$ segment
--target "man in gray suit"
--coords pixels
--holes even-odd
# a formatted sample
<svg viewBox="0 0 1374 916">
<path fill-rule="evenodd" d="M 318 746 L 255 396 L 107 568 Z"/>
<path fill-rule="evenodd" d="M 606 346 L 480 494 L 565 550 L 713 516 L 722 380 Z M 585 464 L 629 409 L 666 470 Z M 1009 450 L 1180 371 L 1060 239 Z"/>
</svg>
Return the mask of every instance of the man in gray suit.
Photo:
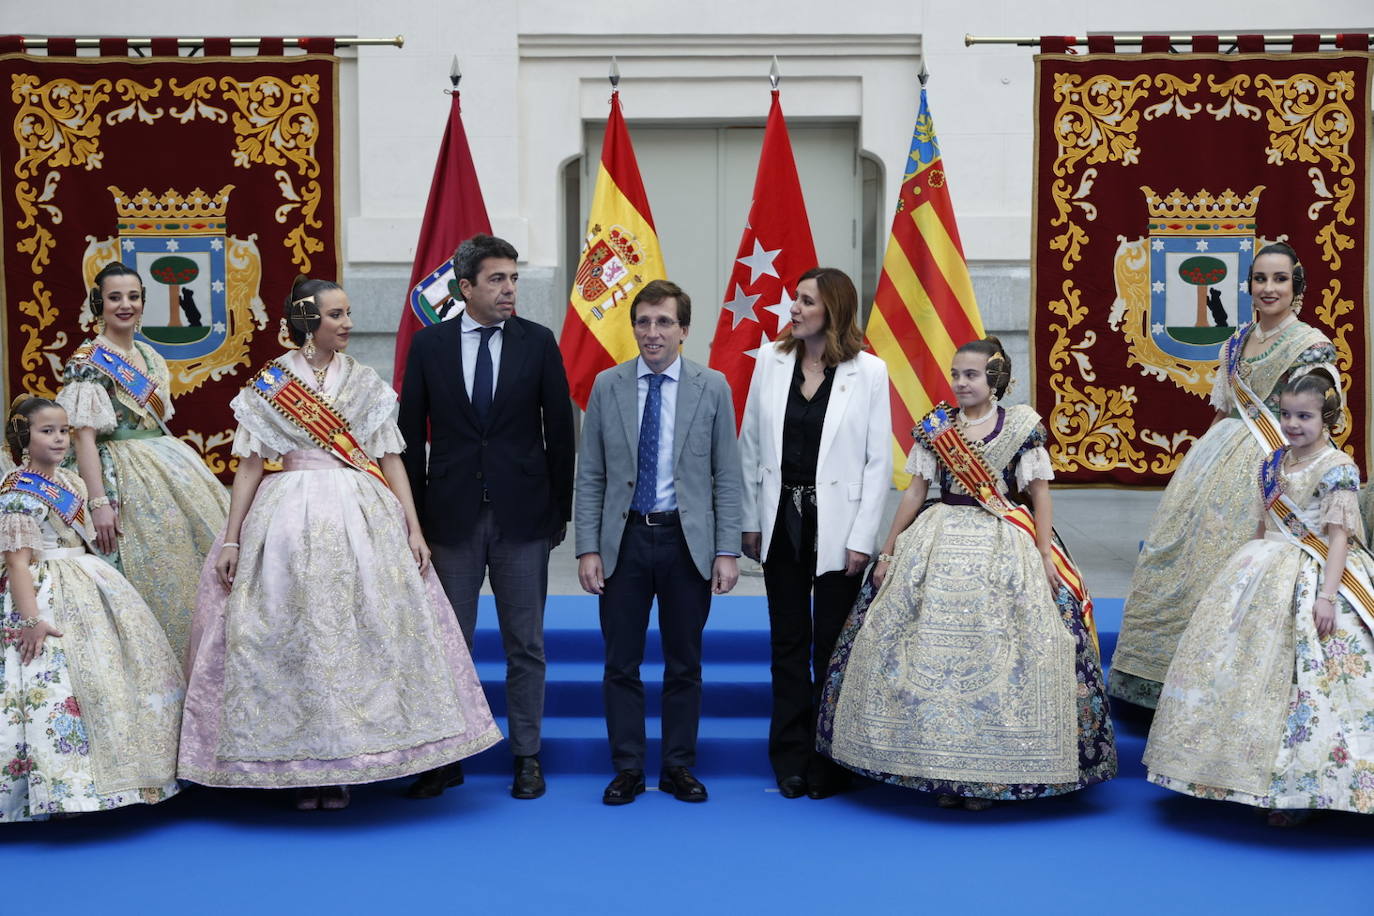
<svg viewBox="0 0 1374 916">
<path fill-rule="evenodd" d="M 598 596 L 605 649 L 604 698 L 614 769 L 618 772 L 602 796 L 607 805 L 626 805 L 645 790 L 644 763 L 646 748 L 644 687 L 639 675 L 651 606 L 657 596 L 665 667 L 662 696 L 662 749 L 660 789 L 686 802 L 706 801 L 706 788 L 692 775 L 701 703 L 701 645 L 712 594 L 727 594 L 737 582 L 742 518 L 742 479 L 731 393 L 723 374 L 686 360 L 679 352 L 690 325 L 690 297 L 674 284 L 656 279 L 640 289 L 629 311 L 640 356 L 597 375 L 584 419 L 574 507 L 575 542 L 582 588 Z"/>
</svg>

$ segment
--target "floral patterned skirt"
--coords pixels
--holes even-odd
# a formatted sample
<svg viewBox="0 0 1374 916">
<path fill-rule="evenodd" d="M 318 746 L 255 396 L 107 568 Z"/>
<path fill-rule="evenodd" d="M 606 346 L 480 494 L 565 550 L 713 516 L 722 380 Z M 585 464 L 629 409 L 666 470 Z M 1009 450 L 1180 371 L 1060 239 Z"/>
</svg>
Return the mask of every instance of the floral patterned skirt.
<svg viewBox="0 0 1374 916">
<path fill-rule="evenodd" d="M 817 726 L 817 748 L 846 767 L 872 779 L 922 791 L 1004 800 L 1028 799 L 1068 793 L 1115 777 L 1119 765 L 1098 649 L 1083 620 L 1081 605 L 1061 586 L 1054 600 L 1059 619 L 1072 641 L 1072 681 L 1053 687 L 1061 698 L 1067 692 L 1076 724 L 1071 720 L 1069 727 L 1076 739 L 1076 778 L 1056 783 L 983 782 L 966 779 L 943 779 L 934 771 L 917 775 L 894 773 L 836 757 L 837 712 L 847 677 L 905 695 L 897 655 L 909 655 L 908 664 L 921 654 L 920 619 L 924 610 L 919 600 L 913 608 L 886 595 L 881 603 L 875 603 L 878 592 L 868 579 L 838 641 L 827 672 Z M 883 670 L 866 672 L 861 678 L 850 669 L 855 645 L 873 609 L 890 616 L 883 629 L 896 629 L 893 652 Z M 899 563 L 923 564 L 927 557 L 914 551 L 913 528 L 936 521 L 926 511 L 902 537 L 888 577 L 900 576 Z M 975 708 L 977 691 L 969 691 L 963 711 L 950 710 L 953 716 L 974 722 L 989 713 Z M 905 730 L 914 739 L 921 733 L 914 707 L 907 707 L 910 720 L 902 728 L 892 727 L 893 736 Z M 1013 539 L 1024 538 L 1021 533 L 1000 530 L 1006 523 L 988 517 L 993 531 Z M 913 748 L 888 747 L 888 756 L 895 760 L 912 756 Z M 982 513 L 981 509 L 953 509 L 936 506 L 933 513 L 951 512 Z M 950 693 L 937 703 L 959 707 L 962 703 Z M 1027 569 L 1040 576 L 1038 554 L 1029 546 L 1034 562 Z M 1001 581 L 1006 575 L 998 572 L 978 581 Z M 943 662 L 933 656 L 922 663 L 939 666 Z M 1020 541 L 1010 540 L 1013 551 Z M 936 635 L 934 642 L 950 639 Z M 1012 602 L 1011 595 L 999 597 Z"/>
<path fill-rule="evenodd" d="M 1252 541 L 1237 553 L 1204 596 L 1169 671 L 1144 757 L 1151 781 L 1172 790 L 1202 798 L 1233 801 L 1262 808 L 1329 809 L 1374 814 L 1374 637 L 1370 624 L 1342 596 L 1337 599 L 1336 631 L 1324 638 L 1318 636 L 1311 610 L 1321 582 L 1318 565 L 1294 545 L 1268 539 Z M 1352 544 L 1349 561 L 1374 575 L 1374 557 Z"/>
<path fill-rule="evenodd" d="M 174 776 L 182 690 L 181 670 L 155 620 L 129 584 L 104 561 L 90 555 L 81 558 L 46 561 L 34 565 L 40 615 L 65 635 L 46 639 L 43 651 L 27 665 L 20 665 L 18 612 L 6 590 L 3 601 L 3 650 L 0 654 L 0 822 L 43 819 L 52 814 L 86 812 L 161 801 L 179 791 Z"/>
</svg>

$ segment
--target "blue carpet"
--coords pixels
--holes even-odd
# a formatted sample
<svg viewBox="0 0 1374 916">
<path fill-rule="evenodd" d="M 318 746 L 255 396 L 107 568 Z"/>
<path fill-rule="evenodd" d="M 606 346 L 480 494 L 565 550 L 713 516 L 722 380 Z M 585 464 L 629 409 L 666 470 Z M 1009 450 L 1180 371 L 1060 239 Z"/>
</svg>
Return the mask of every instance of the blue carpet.
<svg viewBox="0 0 1374 916">
<path fill-rule="evenodd" d="M 1334 814 L 1292 831 L 1273 830 L 1252 809 L 1185 798 L 1146 783 L 1139 763 L 1149 719 L 1131 708 L 1116 710 L 1123 774 L 1109 783 L 1061 798 L 1002 805 L 980 813 L 940 810 L 924 795 L 874 784 L 826 801 L 784 800 L 773 789 L 762 754 L 767 708 L 722 706 L 709 717 L 716 737 L 701 750 L 712 801 L 693 807 L 652 791 L 625 809 L 601 806 L 606 751 L 602 720 L 584 706 L 597 665 L 577 646 L 597 648 L 594 602 L 576 597 L 550 601 L 550 656 L 569 706 L 548 719 L 552 756 L 569 764 L 549 767 L 550 794 L 530 803 L 508 798 L 507 753 L 500 746 L 474 765 L 467 784 L 429 802 L 403 799 L 404 780 L 360 788 L 347 811 L 297 813 L 280 793 L 194 789 L 156 808 L 130 808 L 67 821 L 0 827 L 0 854 L 11 886 L 4 912 L 96 912 L 104 914 L 397 913 L 605 914 L 1094 913 L 1117 915 L 1228 912 L 1290 914 L 1329 902 L 1344 912 L 1370 912 L 1363 884 L 1374 867 L 1374 836 L 1369 818 Z M 718 600 L 708 633 L 707 678 L 728 676 L 747 697 L 766 687 L 766 653 L 751 655 L 755 671 L 740 670 L 736 641 L 757 647 L 760 598 Z M 1106 645 L 1118 625 L 1120 601 L 1098 607 Z M 484 631 L 477 652 L 484 674 L 500 673 Z"/>
</svg>

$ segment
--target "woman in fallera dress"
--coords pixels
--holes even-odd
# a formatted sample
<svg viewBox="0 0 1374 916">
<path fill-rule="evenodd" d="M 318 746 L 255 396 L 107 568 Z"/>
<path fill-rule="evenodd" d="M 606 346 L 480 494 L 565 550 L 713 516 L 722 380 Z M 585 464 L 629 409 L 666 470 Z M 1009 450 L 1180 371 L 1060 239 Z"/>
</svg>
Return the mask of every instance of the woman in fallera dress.
<svg viewBox="0 0 1374 916">
<path fill-rule="evenodd" d="M 1079 574 L 1053 532 L 1049 482 L 1052 472 L 1040 418 L 1027 406 L 1002 407 L 996 402 L 1010 384 L 1011 361 L 995 337 L 959 347 L 950 376 L 958 408 L 940 405 L 920 422 L 906 468 L 913 475 L 872 573 L 836 646 L 822 700 L 817 744 L 836 761 L 870 778 L 937 794 L 940 806 L 981 810 L 996 800 L 1026 799 L 1067 793 L 1115 776 L 1117 757 L 1088 597 Z M 922 508 L 929 486 L 939 483 L 940 501 Z"/>
<path fill-rule="evenodd" d="M 1251 540 L 1232 556 L 1205 591 L 1179 644 L 1163 686 L 1144 758 L 1151 782 L 1200 798 L 1228 800 L 1267 809 L 1273 826 L 1291 826 L 1319 808 L 1374 814 L 1374 559 L 1365 548 L 1357 501 L 1359 474 L 1353 460 L 1330 441 L 1327 430 L 1339 422 L 1342 404 L 1337 380 L 1325 370 L 1317 370 L 1284 386 L 1279 419 L 1288 443 L 1257 463 L 1252 476 L 1252 494 L 1263 508 L 1264 522 Z"/>
<path fill-rule="evenodd" d="M 176 793 L 176 754 L 184 684 L 180 664 L 153 614 L 128 581 L 112 565 L 87 550 L 83 531 L 86 520 L 85 488 L 79 477 L 60 468 L 70 443 L 66 410 L 46 398 L 25 397 L 10 411 L 5 428 L 5 445 L 19 465 L 0 482 L 0 547 L 5 565 L 0 598 L 0 823 L 40 819 L 161 801 Z"/>
<path fill-rule="evenodd" d="M 94 531 L 94 544 L 142 594 L 166 633 L 179 660 L 184 657 L 199 572 L 214 539 L 223 526 L 228 509 L 228 492 L 207 468 L 200 455 L 166 429 L 173 412 L 169 372 L 165 360 L 150 346 L 135 338 L 144 310 L 144 286 L 137 272 L 114 261 L 97 273 L 90 295 L 90 309 L 102 327 L 99 334 L 81 345 L 66 366 L 58 401 L 68 412 L 75 442 L 75 466 L 91 496 L 87 506 Z"/>
<path fill-rule="evenodd" d="M 396 394 L 374 371 L 344 354 L 352 326 L 348 297 L 335 283 L 299 277 L 290 292 L 283 324 L 299 348 L 273 360 L 231 402 L 238 424 L 232 453 L 239 458 L 225 535 L 204 567 L 190 647 L 189 679 L 178 775 L 191 781 L 214 786 L 295 788 L 297 808 L 343 808 L 349 801 L 348 785 L 396 778 L 456 762 L 500 740 L 450 604 L 433 573 L 400 458 L 405 444 L 395 424 Z M 264 478 L 264 460 L 280 458 L 284 469 Z"/>
<path fill-rule="evenodd" d="M 1172 476 L 1157 509 L 1138 559 L 1124 610 L 1122 628 L 1111 666 L 1109 694 L 1129 702 L 1152 708 L 1179 639 L 1217 569 L 1252 536 L 1261 519 L 1253 493 L 1254 473 L 1259 461 L 1273 449 L 1257 425 L 1260 411 L 1277 414 L 1279 394 L 1286 383 L 1320 365 L 1334 373 L 1335 349 L 1326 335 L 1298 319 L 1306 275 L 1291 246 L 1278 242 L 1261 248 L 1252 263 L 1248 284 L 1256 320 L 1237 330 L 1224 346 L 1211 397 L 1216 412 L 1211 428 L 1193 445 Z"/>
</svg>

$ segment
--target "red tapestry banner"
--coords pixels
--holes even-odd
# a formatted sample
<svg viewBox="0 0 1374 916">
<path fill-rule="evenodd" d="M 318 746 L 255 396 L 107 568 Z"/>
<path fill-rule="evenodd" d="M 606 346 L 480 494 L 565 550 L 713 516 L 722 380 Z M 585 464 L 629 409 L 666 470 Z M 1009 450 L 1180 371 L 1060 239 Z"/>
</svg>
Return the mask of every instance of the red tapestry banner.
<svg viewBox="0 0 1374 916">
<path fill-rule="evenodd" d="M 1162 486 L 1215 415 L 1209 399 L 1223 341 L 1253 317 L 1246 280 L 1255 251 L 1273 241 L 1286 241 L 1298 252 L 1308 276 L 1300 318 L 1332 338 L 1347 394 L 1347 413 L 1336 440 L 1368 473 L 1368 318 L 1370 54 L 1328 52 L 1303 54 L 1043 54 L 1037 56 L 1035 180 L 1033 224 L 1031 347 L 1034 406 L 1047 421 L 1058 482 Z"/>
<path fill-rule="evenodd" d="M 203 455 L 210 469 L 227 480 L 237 463 L 229 454 L 235 424 L 227 403 L 263 362 L 281 351 L 277 330 L 281 307 L 296 273 L 337 280 L 339 265 L 337 178 L 337 59 L 331 56 L 174 58 L 56 58 L 0 54 L 0 245 L 3 251 L 4 381 L 7 399 L 22 391 L 51 397 L 60 386 L 62 367 L 77 347 L 98 330 L 86 294 L 99 268 L 116 259 L 140 272 L 147 290 L 140 338 L 168 361 L 176 410 L 170 428 Z"/>
</svg>

